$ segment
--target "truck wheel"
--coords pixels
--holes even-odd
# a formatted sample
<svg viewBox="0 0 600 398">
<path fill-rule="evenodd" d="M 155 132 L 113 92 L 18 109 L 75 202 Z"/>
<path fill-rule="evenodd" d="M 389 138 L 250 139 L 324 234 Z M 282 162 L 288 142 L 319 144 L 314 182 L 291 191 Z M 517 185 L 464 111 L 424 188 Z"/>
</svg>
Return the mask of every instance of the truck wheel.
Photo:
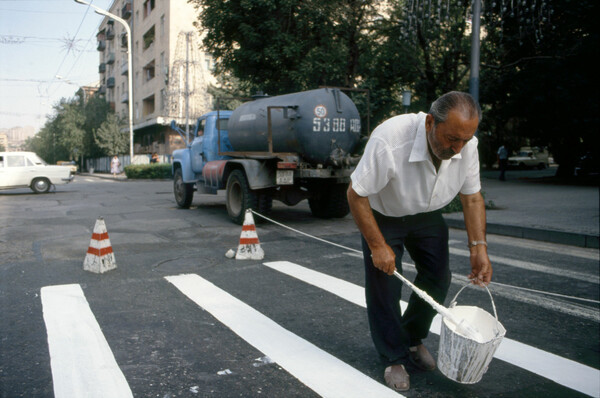
<svg viewBox="0 0 600 398">
<path fill-rule="evenodd" d="M 258 195 L 250 189 L 247 179 L 243 171 L 234 169 L 228 177 L 226 189 L 226 205 L 228 213 L 233 222 L 240 225 L 243 224 L 245 217 L 245 213 L 247 209 L 258 209 Z"/>
<path fill-rule="evenodd" d="M 312 213 L 315 217 L 324 218 L 340 218 L 346 216 L 350 211 L 346 195 L 348 184 L 335 184 L 328 187 L 321 186 L 319 190 L 315 190 L 316 195 L 310 198 L 309 199 L 309 205 Z"/>
<path fill-rule="evenodd" d="M 32 182 L 30 188 L 36 193 L 45 193 L 49 191 L 50 187 L 50 183 L 48 179 L 44 178 L 35 178 Z"/>
<path fill-rule="evenodd" d="M 181 169 L 176 169 L 174 176 L 174 181 L 173 186 L 174 194 L 177 205 L 181 208 L 188 209 L 192 203 L 194 191 L 193 184 L 188 183 L 184 183 Z"/>
</svg>

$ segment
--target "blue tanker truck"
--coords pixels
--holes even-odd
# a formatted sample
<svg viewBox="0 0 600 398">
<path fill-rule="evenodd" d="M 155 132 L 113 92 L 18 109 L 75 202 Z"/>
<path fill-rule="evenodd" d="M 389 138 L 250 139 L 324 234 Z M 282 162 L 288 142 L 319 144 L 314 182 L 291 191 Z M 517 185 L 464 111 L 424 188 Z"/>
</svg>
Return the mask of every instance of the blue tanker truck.
<svg viewBox="0 0 600 398">
<path fill-rule="evenodd" d="M 346 195 L 349 178 L 360 158 L 355 152 L 360 140 L 361 123 L 359 113 L 351 99 L 338 88 L 323 88 L 314 90 L 272 97 L 262 96 L 241 105 L 233 111 L 212 111 L 198 118 L 193 134 L 187 142 L 184 131 L 173 122 L 170 126 L 184 138 L 187 147 L 173 152 L 174 195 L 179 208 L 190 208 L 194 192 L 216 194 L 218 190 L 226 189 L 226 205 L 229 216 L 235 223 L 242 224 L 246 210 L 250 208 L 262 214 L 270 210 L 274 199 L 292 206 L 304 199 L 308 199 L 312 215 L 323 218 L 344 217 L 349 211 Z"/>
</svg>

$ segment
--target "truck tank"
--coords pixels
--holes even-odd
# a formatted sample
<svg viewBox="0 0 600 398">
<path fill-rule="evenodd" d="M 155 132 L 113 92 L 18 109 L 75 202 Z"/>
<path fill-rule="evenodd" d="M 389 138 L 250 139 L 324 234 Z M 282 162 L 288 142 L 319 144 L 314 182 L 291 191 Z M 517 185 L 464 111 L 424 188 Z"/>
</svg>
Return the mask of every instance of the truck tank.
<svg viewBox="0 0 600 398">
<path fill-rule="evenodd" d="M 319 164 L 327 165 L 336 163 L 334 159 L 351 154 L 360 139 L 360 118 L 357 108 L 350 98 L 339 89 L 333 88 L 323 88 L 279 96 L 260 98 L 242 105 L 233 111 L 228 124 L 229 141 L 236 152 L 269 152 L 268 131 L 268 107 L 280 107 L 270 109 L 273 152 L 298 153 L 304 161 L 314 165 Z"/>
</svg>

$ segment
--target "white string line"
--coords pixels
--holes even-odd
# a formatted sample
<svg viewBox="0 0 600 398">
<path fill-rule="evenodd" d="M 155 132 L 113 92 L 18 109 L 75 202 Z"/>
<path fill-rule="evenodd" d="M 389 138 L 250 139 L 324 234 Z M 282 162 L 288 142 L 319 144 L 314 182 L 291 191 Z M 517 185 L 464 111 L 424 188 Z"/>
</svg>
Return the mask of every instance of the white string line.
<svg viewBox="0 0 600 398">
<path fill-rule="evenodd" d="M 249 209 L 256 215 L 272 223 L 297 233 L 333 246 L 334 246 L 363 255 L 362 251 L 332 242 L 326 240 L 293 228 L 276 221 L 257 212 L 252 209 Z M 587 302 L 595 304 L 600 304 L 600 301 L 596 300 L 583 298 L 538 290 L 495 282 L 490 282 L 490 284 L 512 288 L 518 290 L 520 290 L 548 295 Z"/>
</svg>

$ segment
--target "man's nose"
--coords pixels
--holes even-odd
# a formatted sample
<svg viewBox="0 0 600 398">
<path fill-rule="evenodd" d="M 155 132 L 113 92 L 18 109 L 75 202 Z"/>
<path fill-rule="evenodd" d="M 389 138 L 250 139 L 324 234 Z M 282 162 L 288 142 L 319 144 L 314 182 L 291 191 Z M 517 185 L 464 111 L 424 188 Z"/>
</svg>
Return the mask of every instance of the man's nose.
<svg viewBox="0 0 600 398">
<path fill-rule="evenodd" d="M 452 145 L 451 144 L 451 148 L 455 154 L 457 154 L 461 151 L 464 146 L 464 143 L 462 142 L 460 143 L 456 143 Z"/>
</svg>

